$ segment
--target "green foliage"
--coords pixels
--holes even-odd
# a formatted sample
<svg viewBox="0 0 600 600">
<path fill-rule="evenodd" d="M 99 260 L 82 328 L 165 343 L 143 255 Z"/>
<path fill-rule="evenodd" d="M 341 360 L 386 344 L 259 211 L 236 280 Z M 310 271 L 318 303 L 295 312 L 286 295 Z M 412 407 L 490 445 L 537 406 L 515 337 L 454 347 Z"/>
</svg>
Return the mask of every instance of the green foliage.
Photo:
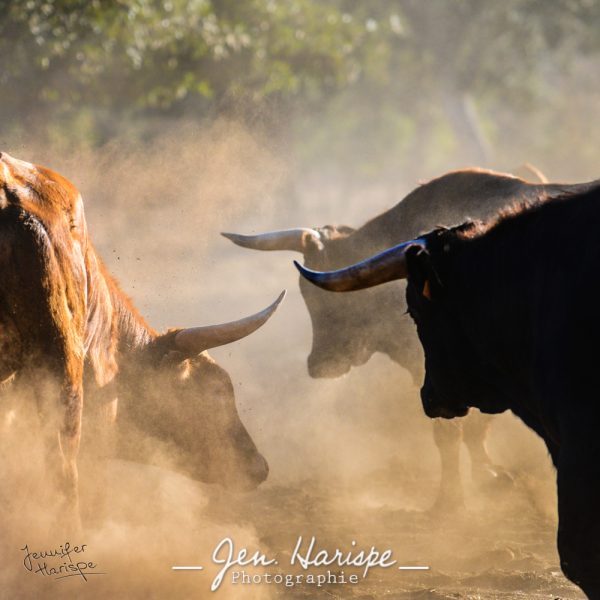
<svg viewBox="0 0 600 600">
<path fill-rule="evenodd" d="M 95 144 L 110 138 L 124 124 L 143 123 L 155 116 L 205 118 L 230 109 L 243 118 L 258 114 L 275 130 L 313 130 L 313 141 L 300 148 L 301 155 L 324 158 L 333 154 L 343 161 L 362 154 L 366 173 L 378 162 L 405 160 L 427 142 L 441 143 L 446 151 L 454 145 L 469 145 L 464 132 L 470 128 L 465 97 L 473 99 L 481 114 L 500 114 L 508 98 L 515 111 L 533 111 L 548 89 L 548 80 L 567 66 L 574 55 L 594 56 L 599 48 L 600 1 L 594 0 L 369 0 L 5 0 L 0 2 L 0 87 L 4 134 L 34 127 L 41 137 L 63 136 Z M 474 158 L 484 156 L 476 135 L 495 137 L 500 123 L 483 117 L 471 137 Z"/>
<path fill-rule="evenodd" d="M 282 2 L 271 0 L 251 0 L 247 2 L 196 0 L 146 0 L 122 1 L 29 0 L 3 3 L 0 28 L 3 99 L 17 107 L 22 103 L 24 89 L 32 95 L 29 101 L 49 105 L 75 106 L 84 103 L 115 108 L 171 110 L 189 97 L 214 100 L 235 92 L 260 97 L 276 94 L 318 93 L 346 83 L 351 75 L 351 56 L 357 36 L 355 23 L 344 22 L 337 7 L 310 1 Z"/>
</svg>

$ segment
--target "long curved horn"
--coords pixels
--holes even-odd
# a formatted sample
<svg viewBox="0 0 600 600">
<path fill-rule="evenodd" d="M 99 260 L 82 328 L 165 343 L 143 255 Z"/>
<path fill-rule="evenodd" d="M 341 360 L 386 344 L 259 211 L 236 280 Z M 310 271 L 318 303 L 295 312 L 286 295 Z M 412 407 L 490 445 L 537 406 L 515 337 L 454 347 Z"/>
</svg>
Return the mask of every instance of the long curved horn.
<svg viewBox="0 0 600 600">
<path fill-rule="evenodd" d="M 294 261 L 296 267 L 303 277 L 319 287 L 329 291 L 343 292 L 358 290 L 371 287 L 394 280 L 407 278 L 406 251 L 410 246 L 418 245 L 425 248 L 425 241 L 421 238 L 400 244 L 353 265 L 338 270 L 326 272 L 313 271 Z"/>
<path fill-rule="evenodd" d="M 216 325 L 183 329 L 175 335 L 175 344 L 178 349 L 187 353 L 196 354 L 208 349 L 234 342 L 249 335 L 265 324 L 275 311 L 286 295 L 285 289 L 270 306 L 255 314 L 236 321 Z"/>
<path fill-rule="evenodd" d="M 316 230 L 309 228 L 296 228 L 284 230 L 274 231 L 256 235 L 243 235 L 224 232 L 220 234 L 241 247 L 259 250 L 267 251 L 278 250 L 289 250 L 303 253 L 306 246 L 307 238 L 311 238 L 316 242 L 320 243 L 320 235 Z"/>
</svg>

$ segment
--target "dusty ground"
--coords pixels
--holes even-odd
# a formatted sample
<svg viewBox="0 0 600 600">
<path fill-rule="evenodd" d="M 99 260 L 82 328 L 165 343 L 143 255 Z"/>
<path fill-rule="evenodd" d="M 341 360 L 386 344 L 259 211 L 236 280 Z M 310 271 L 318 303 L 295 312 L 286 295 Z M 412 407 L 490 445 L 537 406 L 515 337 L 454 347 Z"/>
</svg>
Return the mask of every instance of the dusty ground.
<svg viewBox="0 0 600 600">
<path fill-rule="evenodd" d="M 319 590 L 306 586 L 290 590 L 277 589 L 278 595 L 302 598 L 433 598 L 495 599 L 500 598 L 583 598 L 582 594 L 563 577 L 557 566 L 557 557 L 554 548 L 554 522 L 524 507 L 519 511 L 515 506 L 499 511 L 486 509 L 472 510 L 460 515 L 433 515 L 418 511 L 396 510 L 387 505 L 367 507 L 357 513 L 356 508 L 365 498 L 348 496 L 343 506 L 336 506 L 335 498 L 313 490 L 309 483 L 302 491 L 276 487 L 262 489 L 252 506 L 258 514 L 255 523 L 262 544 L 275 548 L 294 548 L 297 530 L 309 536 L 315 531 L 320 544 L 335 549 L 343 539 L 348 549 L 350 539 L 369 548 L 372 543 L 380 549 L 393 548 L 400 564 L 424 564 L 432 566 L 428 572 L 398 572 L 394 568 L 375 571 L 355 586 L 332 586 Z M 278 527 L 273 523 L 285 523 L 285 527 Z"/>
</svg>

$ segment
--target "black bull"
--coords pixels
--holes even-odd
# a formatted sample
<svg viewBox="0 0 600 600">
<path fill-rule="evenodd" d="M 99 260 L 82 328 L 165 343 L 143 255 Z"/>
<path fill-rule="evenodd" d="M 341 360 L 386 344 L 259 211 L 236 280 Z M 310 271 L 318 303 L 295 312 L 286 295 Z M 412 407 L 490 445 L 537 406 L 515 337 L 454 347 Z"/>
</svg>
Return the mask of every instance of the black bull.
<svg viewBox="0 0 600 600">
<path fill-rule="evenodd" d="M 430 417 L 451 417 L 464 415 L 472 405 L 487 413 L 498 413 L 510 409 L 543 438 L 557 471 L 559 523 L 558 542 L 561 565 L 566 576 L 581 587 L 590 599 L 600 599 L 600 412 L 597 381 L 597 355 L 592 350 L 600 335 L 598 300 L 600 296 L 600 186 L 528 208 L 517 209 L 488 226 L 470 223 L 451 229 L 438 229 L 350 267 L 329 273 L 310 272 L 298 265 L 305 276 L 323 288 L 339 291 L 359 289 L 394 279 L 407 279 L 407 302 L 425 352 L 425 380 L 422 390 L 423 407 Z"/>
<path fill-rule="evenodd" d="M 581 186 L 558 184 L 532 184 L 510 175 L 475 169 L 468 169 L 449 173 L 418 187 L 394 207 L 373 219 L 357 230 L 347 227 L 328 226 L 317 229 L 298 229 L 253 236 L 223 234 L 239 245 L 259 250 L 291 250 L 303 252 L 305 266 L 314 269 L 331 270 L 360 260 L 442 223 L 459 223 L 468 217 L 483 218 L 491 216 L 499 209 L 515 202 L 525 202 L 576 190 Z M 312 350 L 308 358 L 308 369 L 311 377 L 337 377 L 348 371 L 351 367 L 365 363 L 374 352 L 382 352 L 410 371 L 416 382 L 422 379 L 422 355 L 410 321 L 404 315 L 404 287 L 399 284 L 371 290 L 362 294 L 340 295 L 327 294 L 300 279 L 300 287 L 312 320 L 313 334 Z M 437 419 L 434 423 L 434 439 L 440 453 L 442 472 L 436 507 L 450 508 L 463 506 L 463 494 L 459 470 L 459 455 L 461 436 L 469 451 L 474 480 L 483 485 L 505 480 L 500 468 L 493 464 L 484 446 L 491 417 L 474 413 L 465 422 L 451 423 Z"/>
</svg>

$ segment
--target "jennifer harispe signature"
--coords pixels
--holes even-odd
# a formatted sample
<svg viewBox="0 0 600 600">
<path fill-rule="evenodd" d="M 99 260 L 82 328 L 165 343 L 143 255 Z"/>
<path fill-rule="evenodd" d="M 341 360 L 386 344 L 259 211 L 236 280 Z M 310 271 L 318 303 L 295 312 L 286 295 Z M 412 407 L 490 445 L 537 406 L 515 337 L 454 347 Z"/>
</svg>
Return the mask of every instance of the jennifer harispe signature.
<svg viewBox="0 0 600 600">
<path fill-rule="evenodd" d="M 33 574 L 58 580 L 75 577 L 87 582 L 90 575 L 104 575 L 105 573 L 98 570 L 98 565 L 85 555 L 87 544 L 71 546 L 68 541 L 57 548 L 31 551 L 26 543 L 20 550 L 24 553 L 23 565 L 26 570 Z"/>
</svg>

